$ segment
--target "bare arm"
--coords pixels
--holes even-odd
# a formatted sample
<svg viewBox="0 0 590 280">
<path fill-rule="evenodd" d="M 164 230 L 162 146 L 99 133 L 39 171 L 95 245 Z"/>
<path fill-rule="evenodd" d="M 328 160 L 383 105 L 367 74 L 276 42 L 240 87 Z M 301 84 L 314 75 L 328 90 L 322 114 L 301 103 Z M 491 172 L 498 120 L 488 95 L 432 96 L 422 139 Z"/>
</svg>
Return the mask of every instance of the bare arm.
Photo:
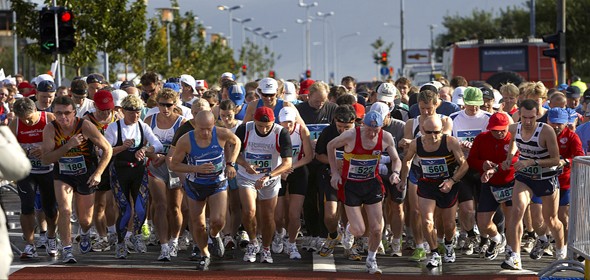
<svg viewBox="0 0 590 280">
<path fill-rule="evenodd" d="M 293 165 L 292 169 L 296 169 L 307 164 L 311 162 L 314 157 L 314 151 L 313 151 L 310 137 L 310 133 L 308 129 L 304 126 L 300 126 L 300 134 L 302 138 L 303 158 L 294 164 Z"/>
<path fill-rule="evenodd" d="M 407 149 L 410 143 L 414 137 L 412 129 L 413 127 L 413 123 L 416 119 L 409 119 L 404 127 L 404 134 L 403 138 L 399 140 L 398 146 L 403 149 Z"/>
<path fill-rule="evenodd" d="M 248 123 L 246 122 L 250 121 L 254 120 L 254 115 L 256 108 L 256 106 L 258 101 L 256 99 L 255 101 L 251 101 L 248 105 L 246 112 L 243 119 L 243 123 Z"/>
<path fill-rule="evenodd" d="M 192 173 L 197 172 L 197 166 L 191 165 L 186 164 L 182 162 L 190 151 L 191 144 L 189 143 L 190 139 L 187 133 L 181 137 L 178 141 L 176 146 L 172 150 L 172 146 L 169 152 L 173 153 L 171 157 L 169 167 L 171 171 L 179 173 Z"/>
<path fill-rule="evenodd" d="M 548 150 L 550 157 L 545 159 L 538 160 L 538 164 L 542 167 L 550 167 L 559 165 L 560 161 L 559 146 L 558 148 L 557 137 L 554 130 L 550 127 L 548 125 L 544 125 L 539 138 L 545 140 L 540 143 L 542 147 L 545 146 Z"/>
<path fill-rule="evenodd" d="M 466 160 L 460 144 L 456 138 L 452 137 L 447 137 L 447 146 L 449 150 L 453 152 L 455 159 L 459 165 L 459 168 L 455 172 L 451 179 L 455 183 L 459 181 L 467 172 L 469 168 L 468 162 Z"/>
<path fill-rule="evenodd" d="M 515 135 L 517 124 L 511 124 L 509 127 L 509 131 L 511 134 L 511 139 L 510 141 L 506 159 L 502 164 L 502 169 L 504 170 L 508 170 L 512 164 L 512 160 L 517 151 L 517 149 L 515 141 Z"/>
<path fill-rule="evenodd" d="M 42 159 L 42 164 L 47 165 L 56 162 L 68 151 L 72 148 L 78 146 L 80 143 L 82 141 L 77 138 L 79 137 L 72 137 L 68 142 L 57 149 L 54 150 L 55 144 L 54 140 L 55 136 L 55 130 L 54 125 L 50 123 L 45 126 L 43 133 L 42 154 L 41 161 Z"/>
<path fill-rule="evenodd" d="M 99 160 L 96 171 L 94 173 L 97 178 L 98 176 L 98 182 L 100 182 L 100 177 L 107 167 L 109 163 L 112 156 L 112 150 L 111 146 L 106 139 L 90 121 L 85 120 L 83 124 L 82 131 L 85 137 L 87 137 L 91 141 L 101 150 L 103 151 L 102 155 Z"/>
<path fill-rule="evenodd" d="M 415 155 L 417 150 L 416 139 L 415 139 L 410 142 L 410 143 L 406 152 L 405 156 L 401 165 L 400 180 L 401 180 L 399 185 L 398 186 L 398 190 L 402 191 L 406 188 L 407 180 L 411 164 L 412 161 Z"/>
<path fill-rule="evenodd" d="M 451 118 L 446 116 L 445 115 L 442 119 L 443 127 L 443 134 L 452 135 L 453 126 L 453 122 Z"/>
</svg>

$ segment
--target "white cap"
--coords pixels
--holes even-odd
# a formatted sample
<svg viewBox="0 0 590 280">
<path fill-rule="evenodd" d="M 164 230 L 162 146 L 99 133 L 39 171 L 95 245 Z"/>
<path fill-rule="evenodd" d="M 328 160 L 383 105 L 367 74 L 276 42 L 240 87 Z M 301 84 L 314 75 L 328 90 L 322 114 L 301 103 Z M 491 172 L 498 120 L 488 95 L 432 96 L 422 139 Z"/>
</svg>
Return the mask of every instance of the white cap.
<svg viewBox="0 0 590 280">
<path fill-rule="evenodd" d="M 280 110 L 279 115 L 279 121 L 282 122 L 286 122 L 288 121 L 295 122 L 297 114 L 297 113 L 296 109 L 292 107 L 284 107 Z"/>
<path fill-rule="evenodd" d="M 221 79 L 228 79 L 233 81 L 234 79 L 235 81 L 235 77 L 234 74 L 233 74 L 229 72 L 226 72 L 221 75 Z"/>
<path fill-rule="evenodd" d="M 207 89 L 208 87 L 208 86 L 205 80 L 196 80 L 195 88 L 196 88 L 203 89 L 201 88 Z"/>
<path fill-rule="evenodd" d="M 377 95 L 377 100 L 380 101 L 384 102 L 393 103 L 397 95 L 397 88 L 391 83 L 383 83 L 376 89 Z"/>
<path fill-rule="evenodd" d="M 113 84 L 113 88 L 118 89 L 120 89 L 120 87 L 123 81 L 117 81 Z"/>
<path fill-rule="evenodd" d="M 284 84 L 284 100 L 287 101 L 292 102 L 297 100 L 296 90 L 295 85 L 291 82 L 285 81 Z"/>
<path fill-rule="evenodd" d="M 38 84 L 43 81 L 48 80 L 54 82 L 54 78 L 51 75 L 47 74 L 42 74 L 38 76 L 37 76 L 36 80 L 36 84 Z"/>
<path fill-rule="evenodd" d="M 126 91 L 118 89 L 111 91 L 112 94 L 114 106 L 119 107 L 121 107 L 122 100 L 129 95 L 128 94 Z"/>
<path fill-rule="evenodd" d="M 466 87 L 461 86 L 456 88 L 455 89 L 452 96 L 452 103 L 463 106 L 464 104 L 463 98 Z"/>
<path fill-rule="evenodd" d="M 494 103 L 492 107 L 495 109 L 499 109 L 500 107 L 500 99 L 501 101 L 503 97 L 502 95 L 498 90 L 494 89 L 493 88 L 494 99 Z"/>
<path fill-rule="evenodd" d="M 390 112 L 390 107 L 386 104 L 382 102 L 374 102 L 376 103 L 372 104 L 369 111 L 375 111 L 379 113 L 383 118 L 384 121 L 385 119 Z"/>
<path fill-rule="evenodd" d="M 195 79 L 191 75 L 185 74 L 184 74 L 180 76 L 180 81 L 181 83 L 185 83 L 188 85 L 193 89 L 193 93 L 196 94 L 196 88 L 195 90 L 196 83 Z"/>
<path fill-rule="evenodd" d="M 259 81 L 258 90 L 263 94 L 276 94 L 278 89 L 278 84 L 276 80 L 272 78 L 264 78 Z"/>
</svg>

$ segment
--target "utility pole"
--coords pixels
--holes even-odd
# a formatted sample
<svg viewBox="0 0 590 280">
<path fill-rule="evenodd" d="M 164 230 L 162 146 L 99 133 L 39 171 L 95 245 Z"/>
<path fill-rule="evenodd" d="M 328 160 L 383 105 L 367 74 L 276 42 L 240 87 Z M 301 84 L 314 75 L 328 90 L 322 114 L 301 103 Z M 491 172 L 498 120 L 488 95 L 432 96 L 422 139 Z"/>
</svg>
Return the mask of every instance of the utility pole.
<svg viewBox="0 0 590 280">
<path fill-rule="evenodd" d="M 405 66 L 405 56 L 404 49 L 405 51 L 404 31 L 404 0 L 400 0 L 400 24 L 401 54 L 401 67 L 400 72 L 401 70 L 401 75 L 399 76 L 403 75 L 403 71 Z"/>
<path fill-rule="evenodd" d="M 556 27 L 558 34 L 560 31 L 567 35 L 566 30 L 566 0 L 558 0 L 557 3 L 557 22 L 556 20 L 557 25 Z M 557 63 L 558 80 L 558 84 L 562 84 L 565 83 L 566 79 L 566 64 L 565 62 L 563 63 Z M 564 45 L 565 47 L 565 42 Z"/>
</svg>

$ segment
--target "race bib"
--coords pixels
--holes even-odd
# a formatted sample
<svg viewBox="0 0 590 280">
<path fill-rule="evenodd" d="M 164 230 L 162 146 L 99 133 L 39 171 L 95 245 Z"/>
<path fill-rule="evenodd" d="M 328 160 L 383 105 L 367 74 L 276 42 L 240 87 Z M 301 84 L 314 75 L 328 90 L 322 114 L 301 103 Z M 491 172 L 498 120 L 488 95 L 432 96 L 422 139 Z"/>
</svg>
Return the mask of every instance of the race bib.
<svg viewBox="0 0 590 280">
<path fill-rule="evenodd" d="M 448 166 L 444 158 L 429 158 L 425 159 L 420 159 L 423 175 L 425 178 L 434 179 L 440 179 L 445 178 L 449 176 Z"/>
<path fill-rule="evenodd" d="M 511 200 L 513 191 L 513 187 L 505 188 L 501 188 L 490 186 L 491 190 L 492 193 L 495 199 L 498 203 L 502 203 Z"/>
<path fill-rule="evenodd" d="M 301 151 L 301 147 L 298 145 L 294 146 L 292 146 L 292 152 L 293 152 L 292 154 L 293 158 L 298 158 L 299 155 Z"/>
<path fill-rule="evenodd" d="M 472 143 L 477 135 L 481 133 L 481 130 L 460 130 L 462 131 L 457 131 L 457 137 L 460 142 L 463 141 L 467 141 Z"/>
<path fill-rule="evenodd" d="M 208 163 L 212 163 L 214 166 L 214 171 L 210 173 L 196 173 L 196 178 L 201 179 L 216 179 L 224 170 L 225 166 L 224 159 L 224 155 L 222 154 L 212 159 L 210 159 L 196 160 L 196 165 L 200 165 Z"/>
<path fill-rule="evenodd" d="M 164 155 L 168 154 L 169 150 L 171 146 L 171 144 L 163 144 L 163 148 L 161 153 L 159 154 L 166 154 Z"/>
<path fill-rule="evenodd" d="M 80 156 L 70 157 L 66 157 L 62 158 L 58 161 L 59 165 L 59 173 L 63 175 L 81 175 L 86 174 L 87 170 L 86 164 L 84 158 L 81 154 Z"/>
<path fill-rule="evenodd" d="M 266 173 L 271 171 L 272 165 L 272 154 L 258 154 L 246 153 L 246 160 L 250 165 L 254 166 L 254 168 L 257 172 L 262 173 Z"/>
<path fill-rule="evenodd" d="M 339 160 L 343 160 L 344 152 L 345 151 L 342 151 L 336 150 L 336 159 Z"/>
<path fill-rule="evenodd" d="M 542 175 L 542 167 L 538 166 L 529 166 L 519 171 L 519 173 L 532 179 L 541 179 Z"/>
<path fill-rule="evenodd" d="M 348 175 L 347 174 L 348 179 L 360 180 L 364 180 L 371 179 L 375 177 L 375 171 L 378 163 L 378 159 L 363 160 L 355 159 L 351 159 L 349 164 Z"/>
<path fill-rule="evenodd" d="M 310 139 L 313 141 L 318 139 L 321 133 L 325 128 L 329 126 L 329 124 L 311 124 L 307 125 L 307 127 L 309 129 L 310 135 Z"/>
</svg>

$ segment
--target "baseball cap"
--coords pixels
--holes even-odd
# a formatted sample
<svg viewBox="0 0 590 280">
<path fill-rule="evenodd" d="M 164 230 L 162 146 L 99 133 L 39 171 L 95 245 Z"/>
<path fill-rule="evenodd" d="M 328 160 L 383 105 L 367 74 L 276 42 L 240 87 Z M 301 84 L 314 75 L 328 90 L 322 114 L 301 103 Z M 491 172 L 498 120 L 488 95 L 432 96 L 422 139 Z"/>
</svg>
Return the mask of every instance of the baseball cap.
<svg viewBox="0 0 590 280">
<path fill-rule="evenodd" d="M 259 81 L 258 90 L 263 94 L 277 94 L 278 84 L 276 80 L 272 78 L 264 78 Z"/>
<path fill-rule="evenodd" d="M 478 88 L 472 87 L 467 87 L 464 92 L 463 101 L 465 105 L 478 106 L 484 105 L 483 104 L 483 95 L 482 91 Z"/>
<path fill-rule="evenodd" d="M 221 79 L 228 79 L 234 81 L 235 79 L 235 75 L 229 72 L 226 72 L 221 75 Z"/>
<path fill-rule="evenodd" d="M 192 89 L 194 94 L 195 93 L 196 95 L 196 83 L 195 78 L 190 75 L 184 74 L 180 76 L 180 82 L 189 85 Z"/>
<path fill-rule="evenodd" d="M 314 82 L 315 84 L 315 81 L 311 79 L 306 79 L 300 83 L 300 89 L 299 93 L 300 95 L 305 94 L 309 94 L 309 89 Z"/>
<path fill-rule="evenodd" d="M 179 93 L 181 90 L 181 88 L 179 84 L 175 83 L 164 83 L 163 88 L 167 88 L 171 89 L 176 92 Z"/>
<path fill-rule="evenodd" d="M 236 106 L 240 106 L 244 103 L 245 97 L 245 93 L 246 91 L 244 87 L 240 85 L 232 85 L 232 86 L 228 88 L 228 91 L 229 99 L 233 101 L 236 105 Z"/>
<path fill-rule="evenodd" d="M 438 92 L 439 89 L 435 84 L 431 83 L 426 83 L 420 87 L 419 92 L 421 92 L 425 90 L 430 90 L 434 92 Z"/>
<path fill-rule="evenodd" d="M 461 86 L 456 88 L 455 89 L 453 92 L 452 99 L 452 103 L 454 103 L 458 105 L 465 105 L 464 102 L 463 98 L 464 96 L 464 92 L 466 88 L 466 87 Z"/>
<path fill-rule="evenodd" d="M 576 86 L 570 86 L 566 88 L 566 97 L 569 98 L 578 98 L 581 96 L 581 92 L 579 88 Z"/>
<path fill-rule="evenodd" d="M 578 114 L 575 109 L 570 108 L 566 108 L 566 112 L 567 111 L 569 116 L 568 119 L 568 124 L 572 124 L 575 123 L 576 119 L 578 119 Z"/>
<path fill-rule="evenodd" d="M 105 110 L 109 110 L 114 108 L 114 104 L 113 97 L 110 91 L 106 90 L 99 90 L 99 91 L 95 93 L 94 98 L 95 107 L 99 110 L 103 111 Z"/>
<path fill-rule="evenodd" d="M 371 127 L 382 127 L 383 125 L 383 118 L 381 114 L 379 112 L 375 111 L 370 111 L 363 117 L 363 122 L 366 126 Z"/>
<path fill-rule="evenodd" d="M 200 89 L 208 89 L 208 85 L 206 81 L 207 80 L 196 80 L 196 83 L 195 88 Z"/>
<path fill-rule="evenodd" d="M 495 100 L 493 106 L 491 106 L 495 109 L 499 109 L 501 104 L 501 101 L 503 97 L 501 93 L 498 90 L 494 89 L 493 88 L 494 100 Z"/>
<path fill-rule="evenodd" d="M 47 74 L 41 74 L 35 78 L 35 84 L 37 84 L 37 85 L 43 81 L 50 81 L 54 82 L 54 78 L 51 75 Z"/>
<path fill-rule="evenodd" d="M 129 87 L 135 87 L 135 85 L 133 81 L 123 81 L 120 86 L 120 89 L 123 90 Z"/>
<path fill-rule="evenodd" d="M 119 107 L 121 107 L 122 100 L 128 95 L 126 91 L 122 90 L 114 90 L 111 92 L 114 104 L 114 106 Z M 95 97 L 96 99 L 96 94 Z"/>
<path fill-rule="evenodd" d="M 482 93 L 483 99 L 494 99 L 495 101 L 495 96 L 493 91 L 490 89 L 486 87 L 481 87 L 479 88 Z"/>
<path fill-rule="evenodd" d="M 120 89 L 120 87 L 123 81 L 116 81 L 112 86 L 114 87 L 112 88 L 119 89 Z"/>
<path fill-rule="evenodd" d="M 295 122 L 297 113 L 295 108 L 291 107 L 284 107 L 280 110 L 279 115 L 279 121 L 282 122 L 286 122 L 288 121 Z"/>
<path fill-rule="evenodd" d="M 20 90 L 29 88 L 27 89 L 34 89 L 35 87 L 29 83 L 27 82 L 22 82 L 20 83 L 19 83 L 17 87 Z"/>
<path fill-rule="evenodd" d="M 295 85 L 291 82 L 285 81 L 284 84 L 284 100 L 287 101 L 292 102 L 297 100 L 296 91 Z"/>
<path fill-rule="evenodd" d="M 55 92 L 56 90 L 56 86 L 54 82 L 50 80 L 46 80 L 42 81 L 38 84 L 37 89 L 38 92 Z"/>
<path fill-rule="evenodd" d="M 548 119 L 551 123 L 562 124 L 567 124 L 569 119 L 569 113 L 563 108 L 556 107 L 549 109 L 547 113 Z"/>
<path fill-rule="evenodd" d="M 264 122 L 274 122 L 275 118 L 274 116 L 274 112 L 268 107 L 263 106 L 258 108 L 257 108 L 254 115 L 254 119 L 257 121 Z"/>
<path fill-rule="evenodd" d="M 384 102 L 393 103 L 397 95 L 397 88 L 391 83 L 383 83 L 378 86 L 378 87 L 376 91 L 377 93 L 377 100 L 380 101 Z"/>
<path fill-rule="evenodd" d="M 386 117 L 390 112 L 390 109 L 388 105 L 382 102 L 377 102 L 373 104 L 372 104 L 369 111 L 375 111 L 380 113 L 383 118 L 384 121 Z"/>
<path fill-rule="evenodd" d="M 365 114 L 365 107 L 361 104 L 357 102 L 351 105 L 355 110 L 357 118 L 362 119 Z"/>
<path fill-rule="evenodd" d="M 568 85 L 564 83 L 565 84 L 561 84 L 556 88 L 560 91 L 562 91 L 567 89 L 568 87 Z"/>
<path fill-rule="evenodd" d="M 487 130 L 504 130 L 507 128 L 510 123 L 508 114 L 507 114 L 503 112 L 497 112 L 492 115 L 488 121 Z"/>
<path fill-rule="evenodd" d="M 105 77 L 99 74 L 91 74 L 87 76 L 86 81 L 87 84 L 93 83 L 97 83 L 101 84 L 104 83 Z"/>
</svg>

